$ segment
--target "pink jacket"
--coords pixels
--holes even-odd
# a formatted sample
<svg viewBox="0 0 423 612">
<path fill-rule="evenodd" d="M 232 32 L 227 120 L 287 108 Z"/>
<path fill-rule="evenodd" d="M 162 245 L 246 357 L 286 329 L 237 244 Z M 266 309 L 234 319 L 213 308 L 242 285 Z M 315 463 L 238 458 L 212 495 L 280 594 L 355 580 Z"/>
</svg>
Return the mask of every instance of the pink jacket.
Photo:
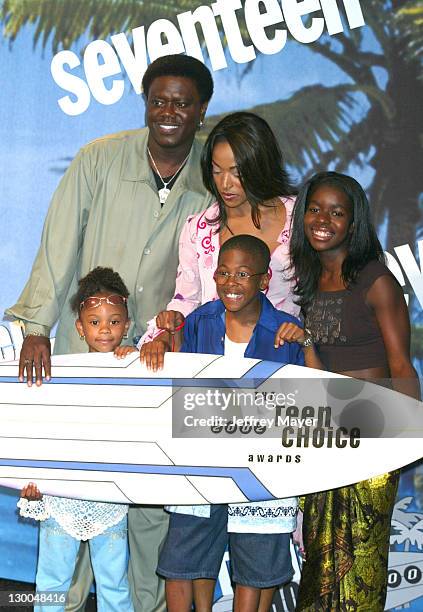
<svg viewBox="0 0 423 612">
<path fill-rule="evenodd" d="M 209 301 L 218 299 L 213 275 L 217 265 L 219 249 L 219 234 L 216 230 L 216 225 L 210 225 L 206 220 L 216 218 L 219 204 L 215 203 L 203 212 L 188 218 L 181 232 L 179 242 L 179 264 L 177 272 L 174 298 L 167 305 L 166 310 L 176 310 L 186 316 L 199 306 Z M 293 283 L 289 279 L 291 273 L 289 269 L 289 247 L 292 211 L 295 201 L 291 196 L 283 199 L 286 210 L 286 219 L 285 224 L 278 238 L 279 246 L 272 252 L 269 270 L 271 276 L 266 295 L 275 307 L 295 316 L 299 315 L 299 306 L 293 302 Z M 158 332 L 154 318 L 148 322 L 147 331 L 141 339 L 138 347 L 156 337 Z"/>
</svg>

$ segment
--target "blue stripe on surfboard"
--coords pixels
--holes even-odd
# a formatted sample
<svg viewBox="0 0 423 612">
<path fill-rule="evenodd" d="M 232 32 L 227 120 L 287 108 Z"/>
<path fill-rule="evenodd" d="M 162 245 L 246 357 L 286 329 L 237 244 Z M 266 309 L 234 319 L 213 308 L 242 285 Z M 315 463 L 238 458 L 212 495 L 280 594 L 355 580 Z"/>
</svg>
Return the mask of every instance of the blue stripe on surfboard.
<svg viewBox="0 0 423 612">
<path fill-rule="evenodd" d="M 174 385 L 181 387 L 223 388 L 231 388 L 256 389 L 266 382 L 267 379 L 287 364 L 267 361 L 262 361 L 251 367 L 241 378 L 210 378 L 174 379 Z"/>
<path fill-rule="evenodd" d="M 241 378 L 215 378 L 211 379 L 191 378 L 158 379 L 154 378 L 100 377 L 55 377 L 48 381 L 44 381 L 46 385 L 58 384 L 81 385 L 100 385 L 139 386 L 161 386 L 166 387 L 170 386 L 205 387 L 203 386 L 223 387 L 239 386 L 239 381 L 242 381 L 242 386 L 246 388 L 254 388 L 259 385 L 278 370 L 286 364 L 266 361 L 261 361 L 248 370 Z M 19 382 L 17 377 L 5 376 L 0 376 L 0 383 L 15 383 Z"/>
<path fill-rule="evenodd" d="M 245 377 L 257 379 L 263 379 L 265 380 L 275 373 L 275 372 L 289 364 L 270 361 L 260 361 L 246 372 L 241 379 Z"/>
<path fill-rule="evenodd" d="M 48 381 L 43 381 L 45 385 L 63 384 L 76 385 L 109 385 L 132 386 L 171 386 L 174 384 L 172 379 L 134 378 L 104 377 L 56 377 Z M 20 381 L 15 377 L 6 377 L 0 377 L 0 383 L 16 383 Z"/>
<path fill-rule="evenodd" d="M 225 477 L 233 479 L 247 499 L 252 501 L 259 500 L 270 500 L 275 499 L 249 468 L 224 467 L 172 466 L 105 463 L 38 460 L 0 459 L 0 466 L 5 467 L 55 469 L 114 472 L 148 474 L 194 476 L 219 477 Z"/>
</svg>

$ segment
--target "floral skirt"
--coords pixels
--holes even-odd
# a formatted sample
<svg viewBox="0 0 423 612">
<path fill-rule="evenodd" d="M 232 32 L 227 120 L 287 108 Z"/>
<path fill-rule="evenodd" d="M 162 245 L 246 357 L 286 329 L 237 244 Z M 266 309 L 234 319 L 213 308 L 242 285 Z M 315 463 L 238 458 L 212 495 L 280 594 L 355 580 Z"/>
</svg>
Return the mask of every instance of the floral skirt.
<svg viewBox="0 0 423 612">
<path fill-rule="evenodd" d="M 296 611 L 317 612 L 383 612 L 386 596 L 390 525 L 392 512 L 394 505 L 400 472 L 396 471 L 346 487 L 312 494 L 305 497 L 303 528 L 306 559 L 303 568 Z"/>
</svg>

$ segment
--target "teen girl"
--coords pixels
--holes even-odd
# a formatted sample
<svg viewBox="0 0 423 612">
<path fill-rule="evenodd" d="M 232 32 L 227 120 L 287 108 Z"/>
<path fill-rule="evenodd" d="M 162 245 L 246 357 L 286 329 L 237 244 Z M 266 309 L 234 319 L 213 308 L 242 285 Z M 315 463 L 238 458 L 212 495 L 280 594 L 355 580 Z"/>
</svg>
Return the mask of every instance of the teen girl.
<svg viewBox="0 0 423 612">
<path fill-rule="evenodd" d="M 384 255 L 370 219 L 369 205 L 363 189 L 353 178 L 334 172 L 325 172 L 313 176 L 300 191 L 295 207 L 291 246 L 291 256 L 297 280 L 295 291 L 305 316 L 306 343 L 311 345 L 305 349 L 306 364 L 360 379 L 372 381 L 391 379 L 392 389 L 419 398 L 419 387 L 416 373 L 410 361 L 410 326 L 408 312 L 401 287 L 384 263 Z M 306 556 L 296 611 L 323 611 L 354 610 L 378 612 L 383 610 L 386 593 L 390 524 L 399 475 L 396 471 L 343 488 L 308 495 L 305 499 L 304 516 L 304 544 Z M 304 334 L 297 327 L 291 339 L 304 340 Z M 281 338 L 287 339 L 282 330 Z"/>
</svg>

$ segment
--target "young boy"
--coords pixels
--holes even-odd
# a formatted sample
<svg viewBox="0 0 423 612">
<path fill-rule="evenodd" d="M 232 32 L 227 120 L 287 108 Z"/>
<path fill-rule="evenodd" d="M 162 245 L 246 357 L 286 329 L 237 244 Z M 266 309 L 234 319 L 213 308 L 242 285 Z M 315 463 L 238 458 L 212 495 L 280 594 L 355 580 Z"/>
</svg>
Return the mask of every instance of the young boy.
<svg viewBox="0 0 423 612">
<path fill-rule="evenodd" d="M 235 583 L 235 611 L 250 612 L 269 610 L 276 587 L 290 579 L 293 574 L 289 546 L 291 532 L 295 530 L 297 507 L 297 498 L 257 503 L 187 507 L 173 507 L 168 535 L 160 556 L 157 572 L 165 577 L 168 612 L 189 612 L 193 598 L 198 612 L 211 612 L 214 587 L 229 538 L 233 582 Z M 305 364 L 301 347 L 297 342 L 286 342 L 275 348 L 275 334 L 284 323 L 293 330 L 298 330 L 299 322 L 295 317 L 275 309 L 263 293 L 268 286 L 270 253 L 266 244 L 258 238 L 248 235 L 238 235 L 225 242 L 220 250 L 217 269 L 214 276 L 219 300 L 206 303 L 187 317 L 183 332 L 182 352 L 222 354 L 238 357 L 248 357 L 300 365 Z"/>
</svg>

